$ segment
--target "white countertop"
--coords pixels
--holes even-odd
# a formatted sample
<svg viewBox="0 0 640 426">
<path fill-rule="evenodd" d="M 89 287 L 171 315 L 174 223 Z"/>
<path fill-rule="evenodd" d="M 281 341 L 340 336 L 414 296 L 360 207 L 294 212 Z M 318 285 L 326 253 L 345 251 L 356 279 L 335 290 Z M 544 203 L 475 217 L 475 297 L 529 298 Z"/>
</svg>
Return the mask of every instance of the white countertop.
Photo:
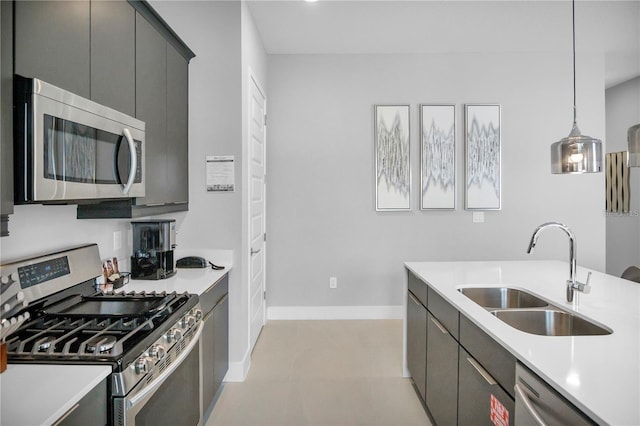
<svg viewBox="0 0 640 426">
<path fill-rule="evenodd" d="M 579 301 L 577 309 L 566 302 L 565 282 L 569 276 L 569 263 L 557 261 L 497 261 L 493 262 L 407 262 L 405 266 L 428 283 L 443 297 L 568 399 L 596 421 L 613 425 L 640 425 L 640 284 L 579 267 L 577 279 L 584 282 L 588 271 L 594 272 L 591 279 L 592 290 L 590 294 L 577 294 Z M 575 311 L 613 330 L 613 334 L 601 336 L 540 336 L 523 332 L 509 326 L 456 290 L 461 286 L 492 287 L 506 286 L 525 289 L 546 299 L 563 308 Z"/>
<path fill-rule="evenodd" d="M 177 249 L 174 259 L 179 259 L 183 257 L 194 255 L 203 257 L 218 266 L 223 266 L 224 270 L 215 270 L 211 268 L 193 269 L 176 269 L 176 274 L 170 278 L 159 280 L 136 280 L 132 279 L 128 284 L 116 290 L 119 292 L 164 291 L 169 292 L 186 292 L 200 295 L 223 276 L 231 270 L 232 266 L 232 251 L 228 250 L 211 250 L 199 249 L 201 250 L 179 251 Z"/>
<path fill-rule="evenodd" d="M 53 423 L 101 381 L 111 373 L 111 366 L 81 365 L 21 364 L 9 364 L 6 371 L 0 374 L 0 426 L 37 425 L 49 425 Z M 159 291 L 201 294 L 217 281 L 230 271 L 232 263 L 232 252 L 223 250 L 193 250 L 193 252 L 185 252 L 181 257 L 192 255 L 202 256 L 220 266 L 225 266 L 224 270 L 214 270 L 210 268 L 198 269 L 179 269 L 173 277 L 162 280 L 132 280 L 126 285 L 117 290 L 126 292 Z"/>
<path fill-rule="evenodd" d="M 0 376 L 0 424 L 4 426 L 19 426 L 50 425 L 54 423 L 90 391 L 111 373 L 111 366 L 81 365 L 20 364 L 19 364 L 9 364 L 4 372 Z"/>
</svg>

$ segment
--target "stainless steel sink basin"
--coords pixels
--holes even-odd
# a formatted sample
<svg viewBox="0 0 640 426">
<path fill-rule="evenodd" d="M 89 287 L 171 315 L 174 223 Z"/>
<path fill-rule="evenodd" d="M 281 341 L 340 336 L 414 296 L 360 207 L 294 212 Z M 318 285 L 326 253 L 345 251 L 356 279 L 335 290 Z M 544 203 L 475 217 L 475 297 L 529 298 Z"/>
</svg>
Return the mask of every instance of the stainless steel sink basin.
<svg viewBox="0 0 640 426">
<path fill-rule="evenodd" d="M 529 333 L 546 336 L 574 336 L 597 335 L 607 335 L 612 333 L 611 330 L 596 324 L 591 321 L 571 313 L 565 311 L 550 309 L 513 309 L 511 310 L 497 310 L 490 312 L 504 322 L 519 330 Z"/>
<path fill-rule="evenodd" d="M 488 309 L 534 308 L 550 306 L 548 302 L 522 290 L 505 287 L 490 287 L 480 288 L 469 287 L 458 289 L 461 293 L 479 305 Z"/>
<path fill-rule="evenodd" d="M 524 290 L 505 287 L 467 287 L 458 289 L 462 294 L 489 311 L 495 316 L 512 327 L 528 333 L 546 336 L 571 336 L 604 335 L 612 334 L 612 330 L 597 324 L 587 319 L 565 310 Z"/>
</svg>

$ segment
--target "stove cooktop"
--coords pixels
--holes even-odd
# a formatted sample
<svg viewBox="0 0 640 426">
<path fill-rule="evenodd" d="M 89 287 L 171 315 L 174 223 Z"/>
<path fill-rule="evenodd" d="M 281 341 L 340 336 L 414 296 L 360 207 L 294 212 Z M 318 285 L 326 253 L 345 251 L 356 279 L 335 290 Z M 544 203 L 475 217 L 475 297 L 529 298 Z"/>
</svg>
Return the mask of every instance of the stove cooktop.
<svg viewBox="0 0 640 426">
<path fill-rule="evenodd" d="M 31 362 L 36 361 L 62 363 L 68 362 L 113 363 L 116 370 L 128 365 L 166 332 L 172 325 L 197 304 L 198 300 L 197 296 L 184 293 L 96 293 L 90 296 L 72 295 L 43 308 L 37 312 L 34 319 L 26 323 L 8 338 L 7 343 L 8 362 Z"/>
</svg>

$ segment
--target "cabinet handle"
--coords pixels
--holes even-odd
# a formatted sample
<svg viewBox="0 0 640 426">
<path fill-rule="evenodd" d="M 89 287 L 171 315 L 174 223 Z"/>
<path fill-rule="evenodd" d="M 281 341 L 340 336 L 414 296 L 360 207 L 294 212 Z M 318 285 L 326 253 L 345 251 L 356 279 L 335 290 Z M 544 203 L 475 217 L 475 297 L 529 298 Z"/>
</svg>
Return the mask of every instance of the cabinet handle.
<svg viewBox="0 0 640 426">
<path fill-rule="evenodd" d="M 430 320 L 434 323 L 443 334 L 449 334 L 448 331 L 435 317 L 431 316 L 430 315 Z"/>
<path fill-rule="evenodd" d="M 422 304 L 409 290 L 408 294 L 409 296 L 413 301 L 413 302 L 419 305 L 423 305 Z"/>
<path fill-rule="evenodd" d="M 489 385 L 496 385 L 497 383 L 493 377 L 479 364 L 471 357 L 467 357 L 467 360 L 476 370 L 485 380 Z"/>
<path fill-rule="evenodd" d="M 546 422 L 542 418 L 536 409 L 532 405 L 530 400 L 524 391 L 520 384 L 515 384 L 514 389 L 516 393 L 516 400 L 520 400 L 524 405 L 526 409 L 533 418 L 538 426 L 547 426 Z"/>
<path fill-rule="evenodd" d="M 135 144 L 132 136 L 128 128 L 124 128 L 123 133 L 128 142 L 130 153 L 130 169 L 127 183 L 123 186 L 122 193 L 124 194 L 128 194 L 134 182 L 135 177 L 137 170 L 137 154 Z"/>
</svg>

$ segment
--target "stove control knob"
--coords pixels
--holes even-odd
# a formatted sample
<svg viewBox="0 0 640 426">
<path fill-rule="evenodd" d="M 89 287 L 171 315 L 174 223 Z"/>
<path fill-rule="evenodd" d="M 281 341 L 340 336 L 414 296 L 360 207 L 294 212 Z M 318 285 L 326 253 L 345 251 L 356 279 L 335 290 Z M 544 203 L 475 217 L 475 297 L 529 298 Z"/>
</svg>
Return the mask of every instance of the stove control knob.
<svg viewBox="0 0 640 426">
<path fill-rule="evenodd" d="M 0 279 L 0 283 L 4 285 L 9 284 L 9 276 L 1 276 Z"/>
<path fill-rule="evenodd" d="M 19 276 L 17 272 L 12 272 L 14 273 L 11 273 L 9 279 L 11 280 L 9 281 L 15 282 L 19 281 Z"/>
<path fill-rule="evenodd" d="M 151 361 L 148 357 L 141 357 L 136 360 L 135 365 L 135 370 L 136 374 L 145 374 L 150 371 L 153 365 Z"/>
<path fill-rule="evenodd" d="M 200 321 L 202 319 L 203 315 L 202 316 L 202 311 L 198 309 L 195 309 L 194 316 L 195 314 L 196 321 Z"/>
<path fill-rule="evenodd" d="M 170 343 L 179 341 L 182 337 L 182 332 L 179 330 L 175 329 L 171 329 L 165 334 L 165 338 L 168 343 Z"/>
<path fill-rule="evenodd" d="M 185 315 L 181 320 L 181 324 L 180 322 L 181 327 L 186 329 L 190 328 L 194 326 L 196 322 L 196 319 L 191 315 Z"/>
<path fill-rule="evenodd" d="M 149 349 L 149 353 L 150 357 L 156 360 L 159 360 L 163 358 L 165 354 L 165 351 L 164 347 L 160 345 L 155 344 Z"/>
</svg>

